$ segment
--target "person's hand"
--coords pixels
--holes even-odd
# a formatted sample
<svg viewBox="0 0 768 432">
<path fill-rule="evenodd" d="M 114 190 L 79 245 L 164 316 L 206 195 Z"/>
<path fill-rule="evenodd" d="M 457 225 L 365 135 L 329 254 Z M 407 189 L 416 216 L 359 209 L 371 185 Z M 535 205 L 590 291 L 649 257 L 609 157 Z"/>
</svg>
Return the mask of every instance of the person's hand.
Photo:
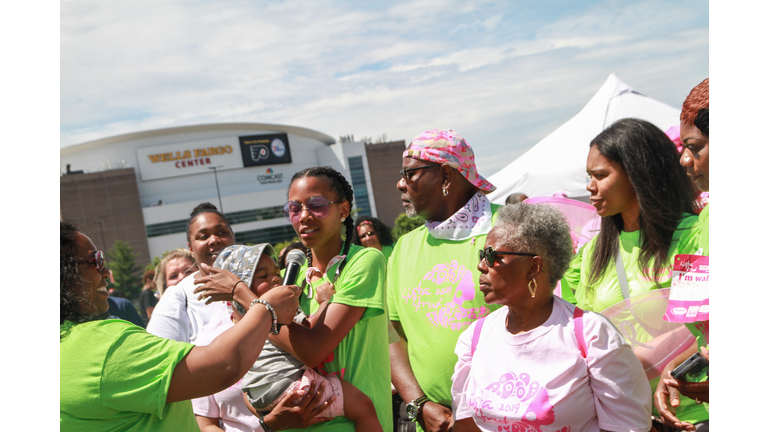
<svg viewBox="0 0 768 432">
<path fill-rule="evenodd" d="M 283 285 L 272 288 L 259 299 L 266 301 L 275 311 L 277 315 L 277 322 L 280 324 L 289 324 L 293 322 L 293 319 L 297 312 L 299 305 L 298 299 L 300 291 L 297 285 Z"/>
<path fill-rule="evenodd" d="M 325 301 L 329 301 L 335 293 L 335 288 L 333 284 L 325 280 L 316 290 L 316 300 L 318 303 L 322 303 Z"/>
<path fill-rule="evenodd" d="M 197 285 L 203 284 L 195 288 L 194 294 L 198 294 L 198 300 L 205 300 L 206 304 L 210 304 L 213 301 L 229 301 L 233 300 L 233 289 L 236 283 L 238 290 L 244 289 L 250 291 L 250 288 L 244 283 L 237 284 L 240 280 L 237 276 L 226 270 L 209 266 L 201 262 L 200 267 L 200 273 L 195 277 L 194 282 Z M 207 272 L 207 276 L 202 274 Z"/>
<path fill-rule="evenodd" d="M 678 390 L 679 393 L 691 399 L 693 399 L 698 403 L 709 402 L 709 384 L 708 380 L 701 382 L 690 382 L 683 380 L 677 380 L 669 378 L 671 379 L 666 380 L 666 384 Z M 705 347 L 701 347 L 702 356 L 709 362 L 709 350 Z"/>
<path fill-rule="evenodd" d="M 676 381 L 671 378 L 669 366 L 665 369 L 654 393 L 654 404 L 661 415 L 661 419 L 666 425 L 690 431 L 696 431 L 695 426 L 688 422 L 684 422 L 680 420 L 675 416 L 676 412 L 676 407 L 680 406 L 680 399 L 678 391 L 676 387 L 669 385 L 670 381 Z"/>
<path fill-rule="evenodd" d="M 270 413 L 264 416 L 263 420 L 271 430 L 275 431 L 289 429 L 305 428 L 315 424 L 332 420 L 332 418 L 316 417 L 331 405 L 337 396 L 333 395 L 326 401 L 321 403 L 322 397 L 326 382 L 322 382 L 316 389 L 316 382 L 312 380 L 309 387 L 306 392 L 298 388 L 295 389 L 280 400 L 280 401 Z M 298 397 L 299 399 L 298 404 L 294 406 L 293 404 Z"/>
<path fill-rule="evenodd" d="M 423 430 L 427 432 L 445 432 L 452 431 L 453 423 L 453 417 L 451 409 L 431 401 L 427 401 L 422 407 L 418 414 L 417 419 Z"/>
<path fill-rule="evenodd" d="M 707 347 L 702 346 L 700 349 L 700 351 L 703 357 L 709 362 L 709 351 Z"/>
</svg>

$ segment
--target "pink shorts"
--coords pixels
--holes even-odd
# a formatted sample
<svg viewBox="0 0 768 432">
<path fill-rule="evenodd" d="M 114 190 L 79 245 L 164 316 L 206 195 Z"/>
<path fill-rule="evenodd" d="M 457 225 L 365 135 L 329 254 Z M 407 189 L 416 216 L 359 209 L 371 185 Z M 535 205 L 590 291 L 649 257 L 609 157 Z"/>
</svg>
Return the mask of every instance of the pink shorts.
<svg viewBox="0 0 768 432">
<path fill-rule="evenodd" d="M 320 403 L 323 403 L 335 394 L 336 398 L 327 409 L 320 413 L 317 417 L 326 417 L 333 418 L 344 415 L 344 408 L 343 393 L 340 380 L 337 376 L 333 375 L 324 376 L 311 369 L 304 370 L 304 372 L 301 379 L 295 382 L 269 406 L 269 411 L 286 396 L 297 387 L 302 389 L 306 392 L 309 388 L 310 382 L 314 380 L 316 387 L 322 382 L 326 383 L 325 388 L 322 394 Z M 294 404 L 298 404 L 299 399 L 297 399 Z"/>
</svg>

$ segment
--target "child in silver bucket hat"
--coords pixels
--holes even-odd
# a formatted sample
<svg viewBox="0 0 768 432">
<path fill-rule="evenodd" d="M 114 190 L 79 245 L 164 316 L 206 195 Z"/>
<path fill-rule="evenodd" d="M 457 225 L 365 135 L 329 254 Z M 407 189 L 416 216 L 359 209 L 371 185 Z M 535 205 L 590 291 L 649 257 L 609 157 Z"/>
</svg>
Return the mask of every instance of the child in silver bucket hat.
<svg viewBox="0 0 768 432">
<path fill-rule="evenodd" d="M 348 382 L 333 375 L 324 376 L 302 364 L 299 360 L 267 340 L 258 359 L 241 381 L 241 388 L 254 410 L 262 417 L 273 409 L 279 401 L 297 387 L 306 391 L 312 381 L 326 383 L 321 403 L 336 394 L 336 398 L 328 409 L 320 413 L 317 417 L 331 417 L 344 416 L 355 423 L 355 431 L 380 431 L 381 427 L 378 422 L 375 409 L 369 397 Z M 252 246 L 232 245 L 222 249 L 213 266 L 227 270 L 237 276 L 259 297 L 275 287 L 283 284 L 276 261 L 276 253 L 270 244 L 266 243 Z M 333 293 L 332 289 L 325 292 L 318 291 L 317 300 L 321 304 L 320 309 L 315 316 L 319 316 L 327 305 Z M 299 310 L 294 320 L 297 324 L 311 327 L 314 321 Z M 245 312 L 241 305 L 234 302 L 234 306 L 240 315 Z"/>
</svg>

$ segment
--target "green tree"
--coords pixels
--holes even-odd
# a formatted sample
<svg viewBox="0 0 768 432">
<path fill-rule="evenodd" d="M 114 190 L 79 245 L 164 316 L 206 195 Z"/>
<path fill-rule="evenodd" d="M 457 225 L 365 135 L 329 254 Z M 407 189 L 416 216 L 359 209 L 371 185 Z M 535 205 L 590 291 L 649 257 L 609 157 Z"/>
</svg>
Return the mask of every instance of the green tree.
<svg viewBox="0 0 768 432">
<path fill-rule="evenodd" d="M 145 272 L 151 270 L 155 270 L 159 264 L 162 258 L 163 257 L 169 253 L 169 251 L 165 251 L 162 256 L 162 257 L 154 257 L 152 261 L 145 266 L 144 270 Z"/>
<path fill-rule="evenodd" d="M 426 222 L 422 217 L 412 218 L 408 217 L 405 213 L 402 213 L 396 218 L 394 227 L 392 231 L 393 237 L 397 240 L 402 236 L 413 230 L 421 226 Z"/>
<path fill-rule="evenodd" d="M 112 272 L 114 279 L 113 287 L 118 290 L 122 291 L 128 299 L 137 299 L 143 285 L 141 279 L 141 267 L 136 261 L 138 254 L 134 253 L 132 248 L 128 243 L 118 239 L 107 253 L 108 263 L 108 267 Z"/>
</svg>

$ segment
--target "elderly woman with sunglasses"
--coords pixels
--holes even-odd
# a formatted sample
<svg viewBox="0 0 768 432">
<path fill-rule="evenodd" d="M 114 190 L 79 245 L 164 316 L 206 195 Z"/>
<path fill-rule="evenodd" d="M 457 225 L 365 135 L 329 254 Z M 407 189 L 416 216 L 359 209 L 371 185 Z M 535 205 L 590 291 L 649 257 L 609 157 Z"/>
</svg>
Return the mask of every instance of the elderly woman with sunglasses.
<svg viewBox="0 0 768 432">
<path fill-rule="evenodd" d="M 568 267 L 573 252 L 568 225 L 557 209 L 542 204 L 534 205 L 522 203 L 501 208 L 495 227 L 487 235 L 484 249 L 479 252 L 480 290 L 489 304 L 499 304 L 503 307 L 471 325 L 460 337 L 455 351 L 459 358 L 453 375 L 452 398 L 455 424 L 453 431 L 535 430 L 540 431 L 648 431 L 650 427 L 650 391 L 641 365 L 617 329 L 604 317 L 592 312 L 584 312 L 553 294 L 553 289 Z"/>
</svg>

